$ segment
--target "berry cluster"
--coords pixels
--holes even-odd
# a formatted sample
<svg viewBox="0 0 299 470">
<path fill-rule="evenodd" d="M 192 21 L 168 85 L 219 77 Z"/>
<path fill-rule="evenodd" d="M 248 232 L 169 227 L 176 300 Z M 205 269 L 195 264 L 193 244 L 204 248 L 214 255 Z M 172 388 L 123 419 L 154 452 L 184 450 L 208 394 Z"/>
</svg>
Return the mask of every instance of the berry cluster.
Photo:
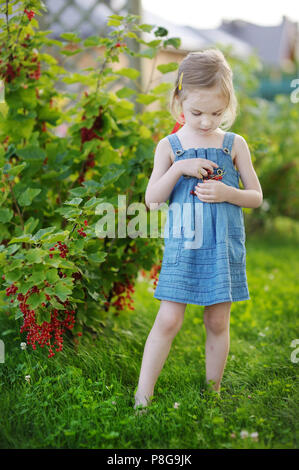
<svg viewBox="0 0 299 470">
<path fill-rule="evenodd" d="M 29 35 L 31 34 L 27 34 L 25 38 L 24 37 L 24 41 L 30 41 L 31 36 Z M 28 43 L 26 42 L 22 43 L 21 42 L 21 46 L 26 48 L 28 47 Z"/>
<path fill-rule="evenodd" d="M 119 42 L 115 44 L 115 47 L 125 47 L 128 45 L 125 43 L 119 43 Z"/>
<path fill-rule="evenodd" d="M 36 62 L 37 67 L 36 68 L 33 72 L 29 74 L 29 78 L 37 80 L 40 78 L 40 60 L 39 62 L 37 56 L 34 56 L 31 60 L 32 63 Z"/>
<path fill-rule="evenodd" d="M 73 277 L 75 281 L 78 280 L 80 280 L 82 278 L 82 274 L 79 272 L 74 272 L 76 273 L 72 273 L 72 277 Z"/>
<path fill-rule="evenodd" d="M 6 288 L 6 294 L 7 296 L 14 295 L 18 289 L 18 287 L 13 283 L 10 287 Z"/>
<path fill-rule="evenodd" d="M 99 137 L 94 131 L 96 131 L 100 132 L 102 129 L 103 125 L 102 110 L 102 106 L 100 106 L 99 109 L 99 115 L 96 117 L 92 126 L 90 129 L 83 127 L 81 129 L 81 140 L 82 144 L 87 141 L 89 141 L 95 138 L 103 141 L 103 137 Z M 82 120 L 86 119 L 86 115 L 82 115 Z"/>
<path fill-rule="evenodd" d="M 91 128 L 83 127 L 81 129 L 81 150 L 84 143 L 93 139 L 97 139 L 101 140 L 105 139 L 102 137 L 97 135 L 94 131 L 100 132 L 103 127 L 103 123 L 102 112 L 103 108 L 101 105 L 99 108 L 99 115 L 95 119 L 93 124 Z M 84 162 L 78 178 L 78 182 L 81 183 L 85 180 L 85 174 L 88 168 L 93 168 L 95 165 L 95 157 L 94 153 L 90 152 L 85 162 Z M 82 120 L 86 119 L 86 115 L 82 115 Z M 85 91 L 85 96 L 88 97 L 88 92 Z"/>
<path fill-rule="evenodd" d="M 26 64 L 22 64 L 16 59 L 18 59 L 16 55 L 12 55 L 9 57 L 10 61 L 5 63 L 0 59 L 0 77 L 2 77 L 6 83 L 11 83 L 16 77 L 20 76 L 21 70 L 25 70 L 26 74 L 26 78 L 31 79 L 38 80 L 41 74 L 40 63 L 38 59 L 37 53 L 35 53 L 30 62 L 33 64 L 34 68 L 30 65 Z M 23 60 L 29 62 L 28 56 L 25 56 Z M 28 44 L 22 43 L 23 47 L 28 47 Z M 0 45 L 0 51 L 2 48 Z M 27 86 L 23 85 L 25 88 Z"/>
<path fill-rule="evenodd" d="M 154 287 L 156 287 L 158 282 L 158 272 L 160 271 L 161 267 L 162 260 L 160 260 L 160 264 L 157 264 L 153 265 L 150 271 L 149 275 L 150 279 L 154 279 Z"/>
<path fill-rule="evenodd" d="M 25 9 L 24 12 L 27 16 L 30 22 L 31 20 L 35 15 L 35 12 L 33 10 L 27 11 L 29 10 Z"/>
<path fill-rule="evenodd" d="M 41 326 L 36 323 L 36 313 L 34 309 L 31 310 L 28 304 L 26 303 L 29 296 L 34 293 L 39 293 L 40 289 L 35 285 L 24 294 L 20 293 L 16 296 L 19 303 L 19 307 L 23 314 L 24 322 L 19 331 L 22 333 L 27 330 L 27 343 L 32 345 L 32 349 L 36 349 L 36 341 L 43 348 L 46 344 L 49 349 L 49 358 L 55 355 L 52 348 L 56 345 L 56 351 L 61 351 L 63 346 L 63 340 L 62 335 L 65 331 L 66 328 L 70 330 L 74 327 L 75 319 L 75 310 L 66 310 L 60 311 L 55 308 L 51 313 L 51 318 L 50 322 L 44 321 Z M 14 295 L 18 289 L 13 283 L 11 286 L 6 289 L 6 296 Z M 66 308 L 70 301 L 61 302 L 59 298 L 55 296 L 56 300 L 60 302 Z M 59 314 L 67 316 L 63 319 L 59 319 Z M 51 298 L 47 293 L 45 298 L 49 301 Z M 49 308 L 43 301 L 42 306 L 44 308 Z M 51 345 L 51 338 L 52 340 L 54 334 L 54 343 Z M 49 286 L 47 281 L 44 282 Z"/>
<path fill-rule="evenodd" d="M 127 280 L 127 283 L 117 282 L 115 282 L 113 286 L 112 291 L 111 297 L 118 296 L 116 300 L 111 304 L 111 305 L 115 306 L 117 311 L 124 310 L 126 306 L 129 310 L 134 310 L 133 304 L 133 300 L 131 294 L 135 292 L 134 285 Z M 110 302 L 107 301 L 103 304 L 108 307 L 110 306 Z M 125 295 L 120 295 L 123 294 Z"/>
<path fill-rule="evenodd" d="M 52 247 L 48 250 L 50 251 L 54 251 L 57 246 L 60 252 L 60 254 L 59 254 L 61 258 L 66 258 L 66 256 L 69 251 L 66 245 L 60 241 L 58 241 L 58 245 L 56 244 L 55 243 L 55 247 Z M 49 254 L 50 258 L 53 258 L 53 253 Z"/>
<path fill-rule="evenodd" d="M 85 237 L 88 235 L 84 232 L 82 227 L 78 228 L 80 229 L 77 229 L 78 232 L 81 236 Z M 88 224 L 87 220 L 84 220 L 84 225 L 87 226 L 88 226 Z"/>
</svg>

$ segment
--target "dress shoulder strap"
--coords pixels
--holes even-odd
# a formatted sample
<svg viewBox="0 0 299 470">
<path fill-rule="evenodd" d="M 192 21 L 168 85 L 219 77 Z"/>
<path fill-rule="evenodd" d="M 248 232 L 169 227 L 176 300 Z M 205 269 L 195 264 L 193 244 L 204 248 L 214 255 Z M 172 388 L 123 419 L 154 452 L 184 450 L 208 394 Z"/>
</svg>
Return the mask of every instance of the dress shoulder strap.
<svg viewBox="0 0 299 470">
<path fill-rule="evenodd" d="M 224 138 L 222 148 L 225 153 L 230 154 L 231 154 L 233 144 L 235 136 L 235 133 L 231 132 L 226 132 Z"/>
<path fill-rule="evenodd" d="M 167 136 L 167 137 L 170 143 L 174 154 L 176 158 L 180 156 L 184 153 L 184 151 L 182 147 L 179 139 L 176 134 L 177 133 L 174 133 Z"/>
</svg>

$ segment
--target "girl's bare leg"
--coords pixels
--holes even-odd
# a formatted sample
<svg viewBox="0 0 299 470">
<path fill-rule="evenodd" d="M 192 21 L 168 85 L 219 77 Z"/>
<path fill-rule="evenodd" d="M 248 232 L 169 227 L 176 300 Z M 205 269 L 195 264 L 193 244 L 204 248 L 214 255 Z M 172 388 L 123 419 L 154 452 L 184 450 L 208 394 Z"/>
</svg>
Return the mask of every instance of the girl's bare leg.
<svg viewBox="0 0 299 470">
<path fill-rule="evenodd" d="M 206 377 L 207 383 L 213 381 L 212 388 L 220 394 L 220 386 L 229 351 L 230 336 L 229 329 L 231 302 L 224 302 L 205 307 L 204 312 L 204 322 L 206 329 L 206 344 L 205 348 L 206 352 Z"/>
<path fill-rule="evenodd" d="M 157 315 L 153 326 L 149 334 L 145 344 L 138 386 L 135 396 L 135 404 L 134 408 L 139 405 L 147 405 L 150 397 L 154 395 L 154 387 L 168 355 L 174 338 L 182 326 L 186 304 L 162 300 L 159 311 Z"/>
</svg>

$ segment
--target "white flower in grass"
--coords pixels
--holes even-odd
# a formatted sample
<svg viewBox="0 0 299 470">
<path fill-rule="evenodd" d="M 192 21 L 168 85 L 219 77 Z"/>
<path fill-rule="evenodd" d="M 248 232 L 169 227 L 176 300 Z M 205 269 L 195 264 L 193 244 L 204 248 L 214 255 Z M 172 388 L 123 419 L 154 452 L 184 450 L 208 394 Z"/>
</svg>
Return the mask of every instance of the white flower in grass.
<svg viewBox="0 0 299 470">
<path fill-rule="evenodd" d="M 174 404 L 174 408 L 178 408 L 180 404 L 180 403 L 175 402 Z"/>
<path fill-rule="evenodd" d="M 26 342 L 21 342 L 20 345 L 21 349 L 24 350 L 28 347 L 27 346 Z"/>
<path fill-rule="evenodd" d="M 274 274 L 272 273 L 270 273 L 268 277 L 270 278 L 268 279 L 272 279 L 270 280 L 274 279 Z"/>
<path fill-rule="evenodd" d="M 116 404 L 116 401 L 114 401 L 110 402 L 114 405 Z"/>
<path fill-rule="evenodd" d="M 248 431 L 244 430 L 243 429 L 240 433 L 240 437 L 243 439 L 248 438 L 249 434 Z"/>
<path fill-rule="evenodd" d="M 265 285 L 264 288 L 265 291 L 268 291 L 269 290 L 269 286 L 267 285 Z"/>
<path fill-rule="evenodd" d="M 30 383 L 31 376 L 30 375 L 26 375 L 25 378 L 26 381 Z"/>
<path fill-rule="evenodd" d="M 258 432 L 254 432 L 250 434 L 250 436 L 252 440 L 257 442 L 258 440 Z"/>
<path fill-rule="evenodd" d="M 263 332 L 259 332 L 259 336 L 264 337 L 266 336 Z"/>
</svg>

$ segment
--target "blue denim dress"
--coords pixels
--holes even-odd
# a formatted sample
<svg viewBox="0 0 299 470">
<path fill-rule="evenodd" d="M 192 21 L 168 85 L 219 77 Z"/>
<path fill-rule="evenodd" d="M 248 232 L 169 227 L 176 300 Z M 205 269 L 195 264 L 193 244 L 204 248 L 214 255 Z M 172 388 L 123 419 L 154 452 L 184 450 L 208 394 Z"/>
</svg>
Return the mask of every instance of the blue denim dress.
<svg viewBox="0 0 299 470">
<path fill-rule="evenodd" d="M 156 299 L 189 304 L 208 305 L 229 301 L 238 301 L 250 299 L 247 282 L 246 269 L 246 262 L 245 231 L 242 207 L 226 202 L 209 203 L 201 201 L 197 196 L 190 193 L 198 183 L 204 184 L 202 180 L 191 176 L 182 175 L 175 185 L 170 195 L 164 234 L 164 250 L 162 263 L 158 281 L 154 294 Z M 235 132 L 225 132 L 222 148 L 191 148 L 184 150 L 176 133 L 167 136 L 170 142 L 175 157 L 175 161 L 193 158 L 205 158 L 217 163 L 219 167 L 214 169 L 214 175 L 219 174 L 219 169 L 223 171 L 222 183 L 238 188 L 240 174 L 235 168 L 231 157 L 231 153 Z"/>
</svg>

